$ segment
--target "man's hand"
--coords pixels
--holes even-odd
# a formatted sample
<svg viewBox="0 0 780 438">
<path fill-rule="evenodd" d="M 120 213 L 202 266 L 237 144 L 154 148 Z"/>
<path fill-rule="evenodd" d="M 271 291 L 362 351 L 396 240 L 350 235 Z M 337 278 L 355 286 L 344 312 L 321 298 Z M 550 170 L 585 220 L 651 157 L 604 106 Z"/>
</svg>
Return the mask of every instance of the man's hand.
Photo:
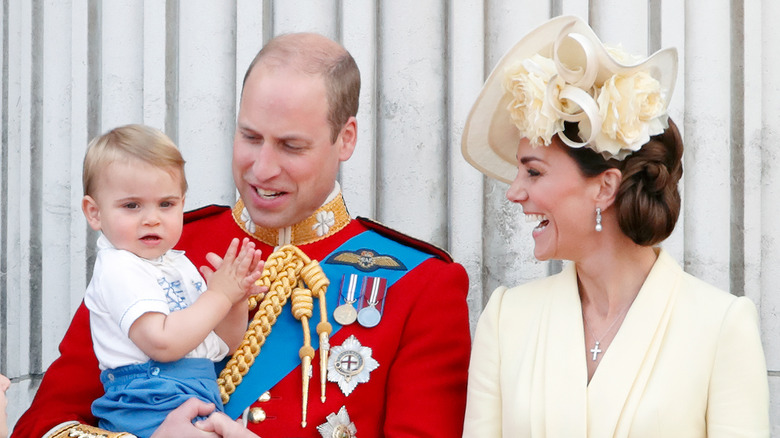
<svg viewBox="0 0 780 438">
<path fill-rule="evenodd" d="M 202 430 L 194 426 L 192 422 L 195 417 L 202 416 L 206 416 L 214 412 L 215 406 L 211 403 L 206 403 L 196 398 L 191 398 L 168 414 L 163 422 L 154 433 L 151 438 L 193 438 L 216 437 L 225 436 L 212 432 Z"/>
<path fill-rule="evenodd" d="M 219 412 L 214 412 L 205 420 L 196 422 L 197 427 L 207 432 L 211 432 L 215 433 L 219 436 L 226 438 L 257 438 L 257 436 L 244 427 L 240 422 L 234 421 L 229 417 L 223 413 Z"/>
</svg>

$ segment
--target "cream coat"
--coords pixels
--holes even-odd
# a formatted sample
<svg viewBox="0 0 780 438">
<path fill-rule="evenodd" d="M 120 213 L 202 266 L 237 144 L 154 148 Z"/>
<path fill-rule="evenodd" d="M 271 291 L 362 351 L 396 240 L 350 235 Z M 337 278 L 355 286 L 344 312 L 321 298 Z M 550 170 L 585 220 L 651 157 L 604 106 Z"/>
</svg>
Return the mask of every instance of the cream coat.
<svg viewBox="0 0 780 438">
<path fill-rule="evenodd" d="M 755 307 L 749 299 L 732 296 L 686 274 L 666 252 L 660 251 L 658 258 L 592 379 L 588 385 L 582 314 L 574 264 L 570 265 L 560 274 L 510 289 L 501 287 L 494 292 L 478 323 L 471 358 L 464 437 L 516 437 L 553 438 L 600 437 L 769 437 L 767 374 Z"/>
</svg>

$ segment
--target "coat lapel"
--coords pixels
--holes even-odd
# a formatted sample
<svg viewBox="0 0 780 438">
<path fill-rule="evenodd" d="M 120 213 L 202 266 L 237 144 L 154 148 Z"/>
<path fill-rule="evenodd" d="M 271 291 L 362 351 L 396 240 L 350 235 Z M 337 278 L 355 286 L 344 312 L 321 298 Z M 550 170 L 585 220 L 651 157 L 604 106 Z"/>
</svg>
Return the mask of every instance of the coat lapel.
<svg viewBox="0 0 780 438">
<path fill-rule="evenodd" d="M 534 424 L 534 436 L 561 437 L 585 437 L 587 432 L 587 369 L 582 350 L 584 343 L 584 335 L 581 314 L 581 305 L 578 292 L 575 267 L 571 264 L 555 277 L 556 281 L 550 286 L 548 306 L 545 310 L 547 323 L 543 322 L 537 351 L 544 353 L 537 355 L 536 373 L 534 393 L 542 396 L 543 400 L 536 399 L 545 410 L 545 415 L 533 417 L 545 420 L 543 424 Z"/>
<path fill-rule="evenodd" d="M 588 436 L 609 437 L 619 437 L 628 436 L 633 417 L 656 360 L 669 320 L 681 277 L 682 271 L 673 259 L 662 249 L 656 261 L 619 330 L 602 360 L 587 389 L 588 419 Z M 579 321 L 583 321 L 580 314 Z"/>
</svg>

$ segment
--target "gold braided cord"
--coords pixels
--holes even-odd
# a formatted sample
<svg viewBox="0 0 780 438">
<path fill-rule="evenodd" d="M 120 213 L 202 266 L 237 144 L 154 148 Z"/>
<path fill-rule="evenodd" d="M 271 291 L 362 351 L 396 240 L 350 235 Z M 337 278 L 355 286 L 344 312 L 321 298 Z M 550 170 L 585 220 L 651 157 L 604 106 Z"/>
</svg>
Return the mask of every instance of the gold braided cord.
<svg viewBox="0 0 780 438">
<path fill-rule="evenodd" d="M 263 274 L 257 283 L 268 287 L 268 291 L 258 305 L 258 297 L 254 296 L 249 299 L 249 310 L 258 308 L 247 330 L 241 343 L 218 377 L 217 381 L 223 403 L 227 403 L 237 387 L 252 366 L 283 307 L 291 296 L 294 288 L 302 288 L 309 297 L 309 308 L 304 332 L 306 336 L 313 306 L 311 297 L 317 297 L 320 301 L 321 321 L 317 328 L 320 339 L 324 339 L 327 347 L 327 336 L 330 331 L 325 304 L 325 295 L 329 281 L 316 260 L 312 260 L 296 246 L 285 245 L 270 255 L 265 264 Z M 292 306 L 294 315 L 306 316 L 305 303 L 300 298 L 296 298 Z M 323 349 L 321 344 L 321 360 L 327 364 L 327 349 L 323 357 Z"/>
<path fill-rule="evenodd" d="M 313 313 L 313 293 L 303 285 L 299 284 L 292 292 L 292 308 L 291 310 L 294 317 L 299 320 L 303 318 L 311 318 Z M 303 335 L 308 335 L 306 328 Z"/>
</svg>

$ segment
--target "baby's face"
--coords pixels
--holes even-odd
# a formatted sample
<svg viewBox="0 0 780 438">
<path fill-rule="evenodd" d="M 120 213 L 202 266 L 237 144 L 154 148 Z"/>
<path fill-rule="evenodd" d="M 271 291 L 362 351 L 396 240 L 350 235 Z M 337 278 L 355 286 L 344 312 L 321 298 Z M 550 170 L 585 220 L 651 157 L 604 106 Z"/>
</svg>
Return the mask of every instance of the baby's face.
<svg viewBox="0 0 780 438">
<path fill-rule="evenodd" d="M 181 183 L 182 173 L 176 169 L 157 167 L 135 159 L 124 161 L 115 161 L 101 171 L 97 178 L 94 198 L 85 197 L 84 208 L 87 219 L 93 229 L 101 231 L 116 248 L 129 251 L 142 258 L 154 259 L 159 257 L 174 246 L 178 241 L 182 233 L 184 196 Z"/>
</svg>

